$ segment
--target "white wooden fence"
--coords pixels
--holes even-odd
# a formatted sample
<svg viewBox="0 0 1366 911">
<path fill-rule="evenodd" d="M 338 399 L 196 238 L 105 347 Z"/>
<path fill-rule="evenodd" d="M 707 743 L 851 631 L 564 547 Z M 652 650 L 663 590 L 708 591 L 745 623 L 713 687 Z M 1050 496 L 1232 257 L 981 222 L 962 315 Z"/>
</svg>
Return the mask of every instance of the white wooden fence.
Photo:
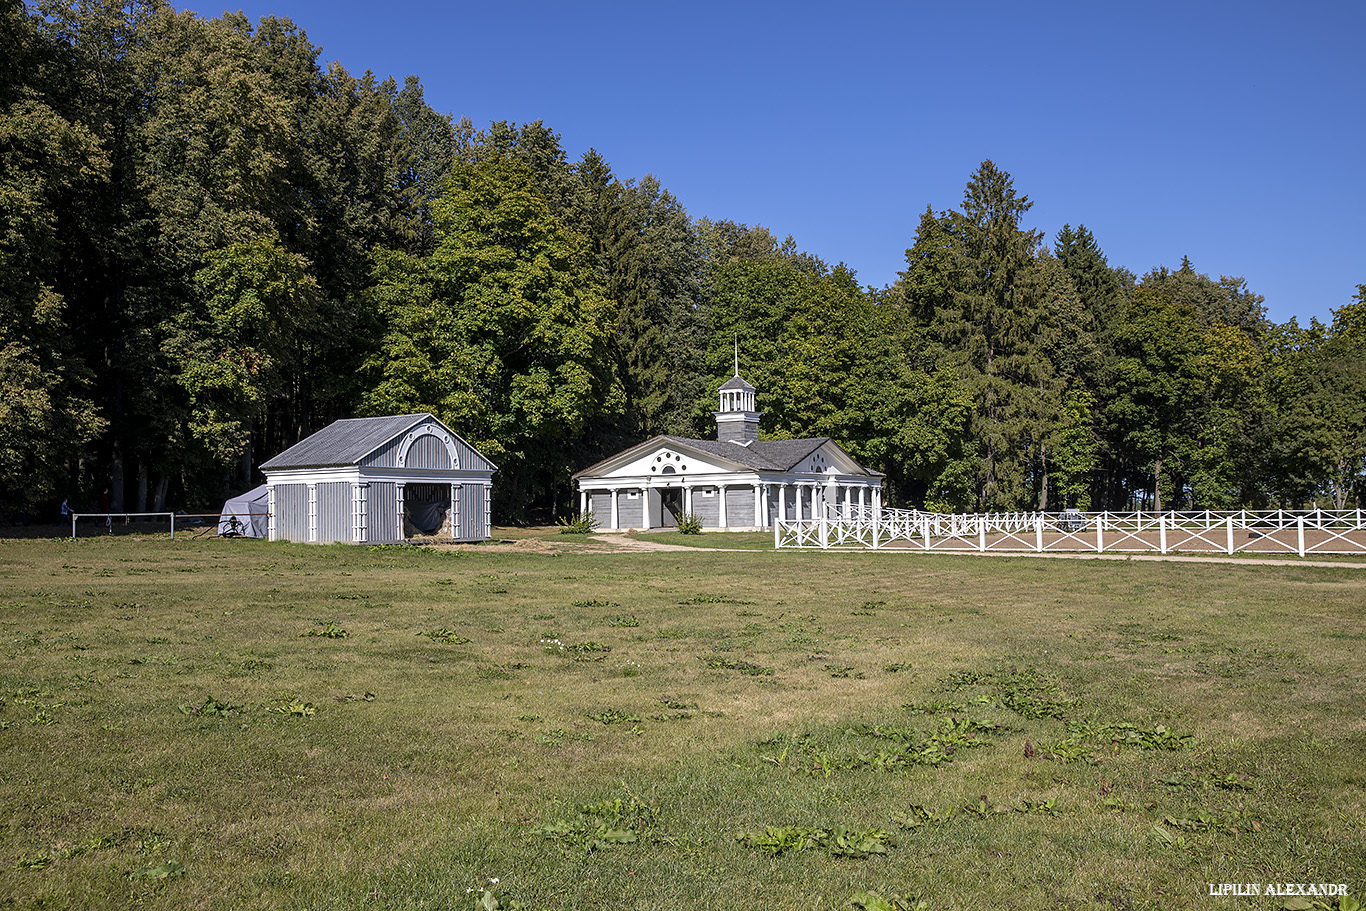
<svg viewBox="0 0 1366 911">
<path fill-rule="evenodd" d="M 1366 554 L 1366 529 L 1362 510 L 1309 510 L 1083 513 L 1072 509 L 1058 513 L 1025 512 L 965 515 L 903 510 L 853 507 L 813 519 L 776 521 L 775 548 L 890 549 L 948 552 L 1240 553 L 1313 555 L 1318 554 Z"/>
</svg>

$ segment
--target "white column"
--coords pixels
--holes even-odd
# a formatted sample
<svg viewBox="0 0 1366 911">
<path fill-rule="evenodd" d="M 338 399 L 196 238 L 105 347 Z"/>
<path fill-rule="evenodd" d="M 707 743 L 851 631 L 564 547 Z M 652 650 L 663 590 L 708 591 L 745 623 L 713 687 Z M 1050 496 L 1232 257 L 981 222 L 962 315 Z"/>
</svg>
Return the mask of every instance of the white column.
<svg viewBox="0 0 1366 911">
<path fill-rule="evenodd" d="M 684 484 L 683 489 L 683 508 L 685 515 L 689 516 L 693 515 L 693 487 L 689 484 Z"/>
<path fill-rule="evenodd" d="M 872 488 L 872 506 L 875 519 L 880 520 L 881 506 L 881 488 L 880 486 Z"/>
<path fill-rule="evenodd" d="M 483 519 L 482 523 L 484 531 L 485 538 L 491 538 L 491 492 L 492 486 L 489 482 L 488 484 L 483 485 Z"/>
<path fill-rule="evenodd" d="M 786 509 L 787 493 L 789 485 L 787 483 L 783 483 L 778 487 L 779 499 L 778 518 L 781 520 L 787 520 Z"/>
<path fill-rule="evenodd" d="M 722 484 L 718 485 L 719 509 L 719 521 L 718 526 L 723 529 L 728 527 L 727 519 L 726 500 L 726 486 Z"/>
<path fill-rule="evenodd" d="M 581 488 L 580 491 L 580 516 L 585 516 L 589 514 L 590 510 L 590 503 L 588 491 Z"/>
<path fill-rule="evenodd" d="M 273 541 L 277 540 L 276 501 L 276 489 L 273 485 L 268 487 L 268 540 Z M 73 517 L 73 538 L 74 536 L 74 519 Z"/>
<path fill-rule="evenodd" d="M 353 485 L 353 543 L 366 543 L 368 539 L 368 484 L 359 482 Z"/>
<path fill-rule="evenodd" d="M 611 520 L 611 528 L 615 530 L 620 528 L 619 521 L 619 488 L 614 487 L 609 489 L 611 504 L 610 516 Z"/>
<path fill-rule="evenodd" d="M 754 501 L 753 526 L 757 528 L 764 528 L 763 516 L 761 513 L 761 502 L 762 498 L 760 485 L 756 482 L 753 486 Z"/>
</svg>

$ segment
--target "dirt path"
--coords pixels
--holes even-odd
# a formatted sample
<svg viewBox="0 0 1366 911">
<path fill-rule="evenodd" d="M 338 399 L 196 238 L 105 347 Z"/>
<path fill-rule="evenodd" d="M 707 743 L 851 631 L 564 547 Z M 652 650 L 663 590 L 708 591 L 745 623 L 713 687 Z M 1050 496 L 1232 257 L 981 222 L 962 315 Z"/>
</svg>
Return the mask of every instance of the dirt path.
<svg viewBox="0 0 1366 911">
<path fill-rule="evenodd" d="M 610 534 L 597 534 L 592 536 L 594 540 L 608 543 L 618 550 L 631 552 L 688 551 L 718 552 L 733 550 L 729 548 L 711 547 L 700 547 L 671 544 L 634 538 L 626 535 Z"/>
</svg>

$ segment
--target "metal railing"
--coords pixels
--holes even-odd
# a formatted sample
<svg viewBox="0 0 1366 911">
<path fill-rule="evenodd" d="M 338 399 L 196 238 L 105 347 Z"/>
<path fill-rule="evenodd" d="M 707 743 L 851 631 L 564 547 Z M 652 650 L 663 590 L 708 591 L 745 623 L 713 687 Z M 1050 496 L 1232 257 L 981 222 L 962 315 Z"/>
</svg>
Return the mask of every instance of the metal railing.
<svg viewBox="0 0 1366 911">
<path fill-rule="evenodd" d="M 1030 552 L 1288 554 L 1366 554 L 1366 517 L 1361 510 L 1310 510 L 1149 512 L 1144 511 L 1084 513 L 1077 510 L 975 514 L 945 514 L 908 510 L 849 507 L 809 519 L 779 519 L 774 524 L 775 548 L 870 549 L 913 549 L 928 552 Z"/>
</svg>

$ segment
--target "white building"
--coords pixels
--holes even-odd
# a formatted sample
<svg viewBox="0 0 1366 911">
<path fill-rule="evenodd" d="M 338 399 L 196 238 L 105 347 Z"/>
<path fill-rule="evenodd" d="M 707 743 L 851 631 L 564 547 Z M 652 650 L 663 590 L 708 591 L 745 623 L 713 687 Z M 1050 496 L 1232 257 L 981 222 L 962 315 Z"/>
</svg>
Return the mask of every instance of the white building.
<svg viewBox="0 0 1366 911">
<path fill-rule="evenodd" d="M 760 441 L 758 435 L 760 413 L 755 410 L 755 390 L 737 374 L 720 387 L 716 441 L 658 435 L 573 475 L 580 492 L 580 513 L 592 513 L 603 530 L 673 528 L 682 514 L 698 516 L 704 528 L 738 530 L 770 529 L 778 517 L 790 519 L 845 516 L 855 507 L 880 510 L 883 475 L 863 467 L 830 438 Z"/>
</svg>

